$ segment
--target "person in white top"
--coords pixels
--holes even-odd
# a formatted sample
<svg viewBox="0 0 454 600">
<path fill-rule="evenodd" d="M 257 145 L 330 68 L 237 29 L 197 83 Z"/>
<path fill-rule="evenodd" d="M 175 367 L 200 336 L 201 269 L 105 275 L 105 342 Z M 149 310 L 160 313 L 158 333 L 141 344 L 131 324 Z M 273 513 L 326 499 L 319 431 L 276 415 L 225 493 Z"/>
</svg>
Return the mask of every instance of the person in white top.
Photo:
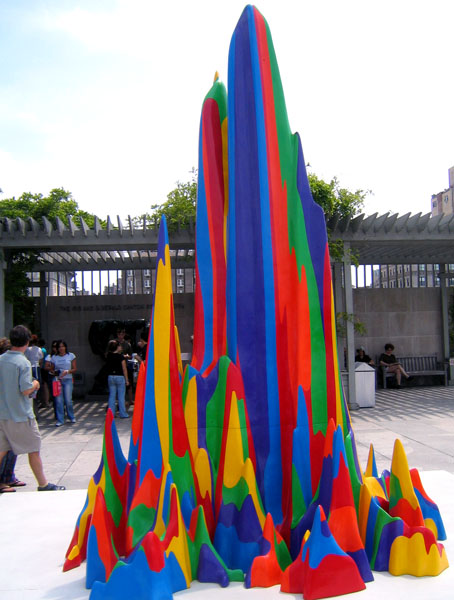
<svg viewBox="0 0 454 600">
<path fill-rule="evenodd" d="M 72 424 L 76 422 L 74 414 L 72 399 L 73 385 L 73 374 L 76 370 L 76 356 L 68 350 L 67 343 L 63 340 L 57 340 L 57 354 L 46 357 L 46 362 L 51 362 L 50 372 L 61 385 L 61 390 L 59 394 L 55 396 L 56 426 L 59 427 L 64 424 L 64 414 L 66 409 L 67 417 Z"/>
<path fill-rule="evenodd" d="M 32 335 L 29 346 L 26 350 L 25 353 L 26 358 L 30 361 L 32 367 L 32 371 L 33 377 L 41 383 L 40 368 L 42 364 L 43 358 L 43 353 L 41 349 L 38 345 L 38 338 L 36 335 Z"/>
</svg>

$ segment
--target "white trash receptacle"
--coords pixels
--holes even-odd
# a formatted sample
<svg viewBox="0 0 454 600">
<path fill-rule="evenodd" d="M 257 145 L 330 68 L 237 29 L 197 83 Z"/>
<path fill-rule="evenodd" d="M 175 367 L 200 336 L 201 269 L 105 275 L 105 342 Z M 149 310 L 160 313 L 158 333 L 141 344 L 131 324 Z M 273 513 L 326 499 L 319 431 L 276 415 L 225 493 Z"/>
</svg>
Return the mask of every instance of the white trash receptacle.
<svg viewBox="0 0 454 600">
<path fill-rule="evenodd" d="M 375 407 L 375 369 L 366 363 L 360 362 L 355 362 L 355 377 L 356 397 L 356 401 L 361 408 L 366 407 Z"/>
</svg>

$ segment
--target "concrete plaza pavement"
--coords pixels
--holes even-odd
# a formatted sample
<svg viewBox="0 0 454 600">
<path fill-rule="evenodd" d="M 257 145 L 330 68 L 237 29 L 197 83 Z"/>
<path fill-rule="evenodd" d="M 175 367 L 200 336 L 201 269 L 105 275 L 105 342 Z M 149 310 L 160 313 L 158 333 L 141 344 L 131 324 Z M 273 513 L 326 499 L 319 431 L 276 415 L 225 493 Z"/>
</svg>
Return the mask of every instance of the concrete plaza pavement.
<svg viewBox="0 0 454 600">
<path fill-rule="evenodd" d="M 361 465 L 365 468 L 370 444 L 374 445 L 377 466 L 379 471 L 390 468 L 394 442 L 397 437 L 403 442 L 410 467 L 415 467 L 421 470 L 443 470 L 454 474 L 454 387 L 413 387 L 398 389 L 377 390 L 375 407 L 359 409 L 351 413 L 356 442 Z M 101 456 L 104 422 L 107 403 L 107 396 L 87 396 L 84 400 L 74 401 L 77 424 L 56 428 L 52 409 L 40 409 L 39 422 L 43 439 L 42 456 L 46 475 L 51 482 L 66 486 L 68 490 L 86 489 L 90 478 L 97 469 Z M 28 486 L 16 489 L 20 493 L 36 490 L 36 483 L 28 465 L 27 456 L 19 456 L 15 473 Z M 131 420 L 117 418 L 115 422 L 123 450 L 127 457 L 130 436 Z M 132 417 L 132 406 L 128 410 Z"/>
<path fill-rule="evenodd" d="M 435 387 L 412 387 L 397 389 L 376 390 L 376 407 L 352 411 L 351 414 L 359 458 L 365 469 L 370 443 L 374 445 L 375 454 L 378 472 L 390 468 L 395 438 L 402 440 L 410 468 L 417 468 L 421 471 L 443 470 L 454 474 L 454 387 L 433 386 Z"/>
</svg>

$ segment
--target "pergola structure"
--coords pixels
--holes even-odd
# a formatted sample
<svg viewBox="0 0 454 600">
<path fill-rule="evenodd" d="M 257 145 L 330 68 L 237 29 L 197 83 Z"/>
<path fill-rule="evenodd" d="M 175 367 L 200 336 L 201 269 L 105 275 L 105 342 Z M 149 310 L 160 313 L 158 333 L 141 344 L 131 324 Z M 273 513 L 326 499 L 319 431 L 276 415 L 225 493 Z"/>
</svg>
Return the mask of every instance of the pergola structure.
<svg viewBox="0 0 454 600">
<path fill-rule="evenodd" d="M 400 216 L 396 213 L 388 213 L 381 215 L 375 214 L 368 216 L 361 214 L 355 217 L 341 219 L 334 217 L 328 221 L 328 227 L 332 232 L 332 238 L 341 240 L 355 252 L 359 264 L 426 264 L 430 263 L 439 264 L 448 264 L 453 262 L 454 254 L 454 214 L 433 216 L 429 213 L 424 215 L 420 213 L 414 215 L 410 213 Z"/>
<path fill-rule="evenodd" d="M 57 217 L 54 225 L 44 217 L 42 226 L 33 219 L 0 219 L 0 336 L 5 334 L 6 321 L 4 279 L 10 253 L 19 250 L 32 250 L 36 252 L 37 260 L 32 270 L 36 272 L 81 271 L 142 269 L 155 267 L 158 236 L 158 228 L 148 227 L 144 221 L 141 227 L 135 227 L 130 216 L 125 226 L 118 217 L 114 224 L 109 216 L 104 227 L 96 217 L 92 229 L 81 218 L 76 221 L 69 216 L 67 226 Z M 454 263 L 454 215 L 409 214 L 401 215 L 388 213 L 383 215 L 376 214 L 368 216 L 362 214 L 355 217 L 343 219 L 332 218 L 328 223 L 332 239 L 342 240 L 345 250 L 343 263 L 333 263 L 334 289 L 337 308 L 342 306 L 346 313 L 353 314 L 353 300 L 351 270 L 351 252 L 361 265 L 403 264 L 439 264 L 444 358 L 449 359 L 448 301 L 444 265 Z M 173 268 L 194 267 L 195 228 L 191 225 L 170 233 L 169 238 Z M 353 323 L 347 322 L 347 343 L 350 405 L 354 407 L 356 398 L 354 368 L 354 338 Z"/>
<path fill-rule="evenodd" d="M 424 215 L 420 213 L 414 215 L 410 213 L 400 216 L 396 213 L 387 213 L 383 215 L 375 214 L 368 216 L 363 214 L 345 219 L 332 218 L 327 224 L 333 239 L 342 241 L 344 245 L 344 263 L 334 263 L 334 291 L 336 307 L 343 306 L 347 314 L 353 314 L 353 298 L 351 274 L 351 254 L 355 255 L 355 261 L 362 265 L 410 264 L 439 264 L 440 293 L 443 335 L 443 357 L 446 362 L 450 357 L 449 338 L 449 329 L 446 264 L 454 263 L 454 214 L 433 216 L 429 213 Z M 347 337 L 348 383 L 350 403 L 354 408 L 356 399 L 355 380 L 355 368 L 354 359 L 355 355 L 353 322 L 346 321 Z"/>
<path fill-rule="evenodd" d="M 54 225 L 44 216 L 42 226 L 33 218 L 24 219 L 18 218 L 14 219 L 4 218 L 0 219 L 0 247 L 6 257 L 10 251 L 25 250 L 32 250 L 37 253 L 37 259 L 32 271 L 39 272 L 132 269 L 148 268 L 155 262 L 159 228 L 147 226 L 144 218 L 142 227 L 135 227 L 132 218 L 128 217 L 127 226 L 123 224 L 118 216 L 114 226 L 109 216 L 104 228 L 99 219 L 95 216 L 93 229 L 89 227 L 80 216 L 75 224 L 73 217 L 68 216 L 68 227 L 57 217 Z M 172 261 L 178 268 L 178 261 L 183 259 L 186 266 L 188 257 L 193 262 L 195 243 L 194 227 L 192 225 L 169 234 Z"/>
<path fill-rule="evenodd" d="M 40 282 L 32 284 L 39 287 L 42 299 L 46 294 L 46 283 L 44 275 L 47 272 L 121 271 L 151 269 L 155 269 L 159 228 L 147 226 L 144 218 L 141 227 L 135 226 L 132 218 L 128 216 L 126 226 L 118 216 L 114 225 L 109 216 L 103 225 L 96 216 L 93 227 L 89 227 L 83 219 L 68 217 L 68 226 L 57 216 L 54 225 L 45 216 L 41 225 L 34 218 L 20 219 L 0 218 L 0 336 L 4 335 L 11 320 L 6 311 L 4 281 L 9 259 L 13 252 L 22 251 L 33 251 L 37 259 L 30 270 L 35 273 L 40 273 Z M 194 227 L 191 222 L 188 226 L 169 233 L 170 254 L 173 268 L 193 268 L 195 263 L 195 232 Z M 46 304 L 41 302 L 42 307 Z"/>
</svg>

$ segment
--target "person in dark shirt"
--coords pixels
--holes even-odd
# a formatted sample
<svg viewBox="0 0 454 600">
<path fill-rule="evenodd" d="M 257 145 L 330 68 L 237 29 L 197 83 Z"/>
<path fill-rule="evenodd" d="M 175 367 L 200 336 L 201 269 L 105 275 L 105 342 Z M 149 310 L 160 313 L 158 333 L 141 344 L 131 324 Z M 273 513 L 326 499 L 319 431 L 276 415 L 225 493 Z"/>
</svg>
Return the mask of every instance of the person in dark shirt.
<svg viewBox="0 0 454 600">
<path fill-rule="evenodd" d="M 118 400 L 119 415 L 121 419 L 129 417 L 125 407 L 125 396 L 126 386 L 129 382 L 125 356 L 121 353 L 122 348 L 118 340 L 111 340 L 108 345 L 106 359 L 106 368 L 108 376 L 109 397 L 108 402 L 108 406 L 112 411 L 115 416 L 116 409 L 116 401 Z"/>
<path fill-rule="evenodd" d="M 140 338 L 137 344 L 138 348 L 136 359 L 139 363 L 139 364 L 146 361 L 147 351 L 147 346 L 148 332 L 146 333 L 141 333 Z"/>
<path fill-rule="evenodd" d="M 126 387 L 126 392 L 128 399 L 128 406 L 134 404 L 132 392 L 133 376 L 134 378 L 132 355 L 132 346 L 130 342 L 130 337 L 127 335 L 124 327 L 119 327 L 117 330 L 117 336 L 116 340 L 120 343 L 120 351 L 123 355 L 126 361 L 126 367 L 128 372 L 126 380 L 127 380 Z"/>
<path fill-rule="evenodd" d="M 363 362 L 369 364 L 370 366 L 374 366 L 374 362 L 369 355 L 368 356 L 365 352 L 364 346 L 357 349 L 357 350 L 355 358 L 355 362 Z"/>
<path fill-rule="evenodd" d="M 393 354 L 394 348 L 393 344 L 388 343 L 384 346 L 385 352 L 381 354 L 379 361 L 380 366 L 386 367 L 387 372 L 394 373 L 396 377 L 398 387 L 401 387 L 401 382 L 402 374 L 407 380 L 411 378 L 407 372 L 404 369 L 401 364 L 397 361 L 396 356 Z"/>
</svg>

